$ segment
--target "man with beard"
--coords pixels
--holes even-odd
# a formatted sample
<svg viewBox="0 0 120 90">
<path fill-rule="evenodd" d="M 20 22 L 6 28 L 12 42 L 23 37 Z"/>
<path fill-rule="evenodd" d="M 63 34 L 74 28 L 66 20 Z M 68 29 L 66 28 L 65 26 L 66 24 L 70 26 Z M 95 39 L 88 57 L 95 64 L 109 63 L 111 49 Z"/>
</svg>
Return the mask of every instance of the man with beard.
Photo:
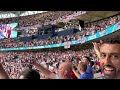
<svg viewBox="0 0 120 90">
<path fill-rule="evenodd" d="M 113 36 L 113 37 L 106 39 L 103 41 L 99 43 L 93 43 L 94 47 L 94 49 L 96 53 L 100 59 L 101 67 L 102 71 L 104 74 L 105 79 L 120 79 L 120 40 L 119 36 Z"/>
</svg>

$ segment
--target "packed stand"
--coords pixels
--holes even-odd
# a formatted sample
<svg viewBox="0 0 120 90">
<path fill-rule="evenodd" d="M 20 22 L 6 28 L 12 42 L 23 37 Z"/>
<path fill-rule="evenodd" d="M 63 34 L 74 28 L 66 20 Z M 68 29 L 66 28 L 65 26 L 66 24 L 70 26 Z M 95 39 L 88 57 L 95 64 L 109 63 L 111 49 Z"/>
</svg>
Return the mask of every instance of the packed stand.
<svg viewBox="0 0 120 90">
<path fill-rule="evenodd" d="M 0 24 L 6 24 L 14 22 L 18 22 L 19 23 L 19 27 L 27 27 L 36 25 L 40 27 L 40 26 L 45 25 L 47 25 L 55 20 L 56 20 L 61 17 L 64 16 L 70 15 L 74 13 L 76 11 L 48 11 L 50 12 L 46 12 L 41 14 L 42 13 L 33 15 L 25 16 L 18 17 L 12 18 L 8 18 L 4 20 L 5 19 L 1 19 L 0 21 L 1 23 Z"/>
<path fill-rule="evenodd" d="M 3 48 L 7 48 L 18 47 L 33 46 L 39 46 L 51 44 L 57 44 L 62 43 L 67 41 L 78 40 L 80 38 L 82 38 L 86 36 L 92 35 L 99 31 L 103 30 L 108 27 L 112 25 L 120 20 L 120 15 L 116 15 L 118 16 L 111 17 L 103 20 L 99 20 L 101 21 L 91 23 L 85 24 L 85 28 L 79 32 L 75 34 L 66 36 L 61 36 L 51 37 L 47 39 L 49 40 L 39 40 L 35 39 L 29 42 L 22 42 L 17 39 L 17 40 L 10 39 L 5 41 L 3 40 L 4 43 L 0 44 L 0 47 Z"/>
<path fill-rule="evenodd" d="M 98 59 L 93 49 L 86 49 L 88 50 L 78 51 L 71 50 L 67 51 L 58 51 L 60 50 L 56 51 L 52 52 L 53 51 L 36 52 L 6 52 L 0 53 L 0 61 L 3 65 L 8 74 L 9 74 L 10 78 L 15 79 L 19 78 L 20 75 L 22 71 L 24 71 L 28 66 L 27 62 L 34 58 L 34 60 L 35 60 L 40 64 L 44 66 L 44 67 L 49 69 L 50 71 L 58 73 L 57 72 L 57 71 L 59 64 L 65 61 L 69 61 L 73 63 L 74 65 L 78 65 L 76 64 L 80 63 L 82 56 L 89 56 L 93 62 L 97 63 Z M 41 73 L 40 72 L 41 78 L 44 78 L 49 79 L 46 77 Z M 98 69 L 94 69 L 94 70 L 94 74 L 96 72 L 95 70 L 97 70 Z M 35 67 L 32 68 L 36 69 Z"/>
</svg>

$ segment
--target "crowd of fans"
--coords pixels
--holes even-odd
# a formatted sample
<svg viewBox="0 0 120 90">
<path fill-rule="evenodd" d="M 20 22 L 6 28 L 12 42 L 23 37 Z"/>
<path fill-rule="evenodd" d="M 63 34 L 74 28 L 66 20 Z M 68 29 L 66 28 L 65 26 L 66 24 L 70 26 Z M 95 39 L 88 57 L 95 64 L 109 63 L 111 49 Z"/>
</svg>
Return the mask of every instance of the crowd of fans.
<svg viewBox="0 0 120 90">
<path fill-rule="evenodd" d="M 112 25 L 120 20 L 120 15 L 116 15 L 118 16 L 111 17 L 98 21 L 90 23 L 86 23 L 85 26 L 86 27 L 82 30 L 85 32 L 82 32 L 86 35 L 91 35 L 99 31 L 104 30 L 108 27 Z M 62 31 L 72 28 L 81 29 L 79 27 L 79 23 L 76 19 L 76 22 L 64 22 L 65 26 L 64 24 L 64 27 L 60 28 L 57 28 L 59 29 L 55 31 Z M 31 29 L 32 28 L 24 30 L 25 31 L 24 34 L 26 35 L 22 35 L 22 37 L 25 36 L 30 36 L 34 34 L 35 35 L 37 35 L 38 31 L 38 28 L 33 28 Z M 51 24 L 52 24 L 52 22 L 48 23 Z M 43 24 L 41 27 L 44 26 Z"/>
<path fill-rule="evenodd" d="M 85 27 L 84 28 L 80 30 L 80 32 L 70 35 L 65 36 L 61 36 L 49 37 L 49 38 L 45 40 L 40 40 L 42 39 L 38 40 L 36 39 L 29 41 L 31 42 L 27 42 L 19 41 L 19 39 L 14 39 L 16 40 L 12 39 L 6 40 L 6 43 L 3 39 L 4 43 L 0 44 L 0 48 L 5 48 L 18 47 L 33 46 L 39 46 L 51 44 L 57 44 L 69 41 L 76 40 L 77 40 L 86 36 L 92 35 L 96 33 L 97 32 L 104 30 L 108 27 L 114 24 L 120 20 L 120 15 L 116 15 L 118 16 L 111 17 L 98 21 L 86 24 L 85 23 Z"/>
<path fill-rule="evenodd" d="M 31 26 L 38 25 L 39 27 L 43 25 L 48 25 L 50 23 L 56 22 L 54 21 L 61 18 L 59 17 L 64 18 L 64 16 L 67 16 L 72 14 L 76 12 L 74 11 L 48 11 L 50 12 L 45 12 L 41 14 L 42 13 L 33 15 L 19 17 L 11 18 L 7 18 L 6 20 L 2 19 L 0 20 L 0 24 L 6 24 L 16 22 L 20 23 L 19 24 L 19 28 L 23 27 L 27 27 Z"/>
<path fill-rule="evenodd" d="M 24 27 L 22 27 L 18 26 L 21 28 L 17 28 L 15 29 L 20 30 L 24 31 L 25 37 L 27 35 L 28 36 L 32 35 L 36 35 L 38 32 L 38 28 L 45 26 L 45 25 L 54 24 L 56 25 L 58 22 L 64 22 L 65 23 L 64 19 L 65 20 L 69 21 L 70 20 L 75 18 L 73 17 L 86 13 L 84 11 L 58 11 L 54 12 L 50 12 L 42 16 L 45 16 L 41 18 L 41 16 L 43 15 L 39 14 L 40 15 L 35 17 L 39 20 L 36 21 L 37 24 L 38 22 L 38 24 L 30 26 Z M 70 26 L 71 25 L 67 26 L 67 23 L 65 28 L 69 28 Z M 24 35 L 19 35 L 23 37 Z M 51 13 L 50 14 L 50 15 L 47 14 Z M 46 19 L 45 20 L 45 21 L 42 20 Z M 33 20 L 34 22 L 34 17 Z M 32 21 L 31 23 L 33 23 Z M 49 16 L 46 16 L 47 15 Z"/>
<path fill-rule="evenodd" d="M 84 56 L 86 56 L 90 57 L 91 61 L 93 61 L 93 65 L 91 62 L 91 66 L 94 73 L 98 72 L 100 69 L 99 65 L 98 64 L 99 60 L 98 57 L 93 49 L 88 49 L 80 51 L 77 51 L 73 49 L 69 50 L 65 50 L 61 51 L 62 50 L 50 51 L 45 51 L 27 52 L 1 52 L 0 55 L 0 63 L 2 63 L 3 67 L 11 79 L 18 79 L 23 71 L 27 68 L 29 67 L 29 62 L 34 59 L 34 61 L 35 61 L 40 64 L 44 67 L 48 69 L 52 72 L 54 73 L 58 73 L 58 69 L 59 65 L 63 62 L 70 62 L 75 66 L 77 67 L 77 64 L 81 62 L 81 58 Z M 0 41 L 0 48 L 8 48 L 17 47 L 34 46 L 38 46 L 52 44 L 62 43 L 68 41 L 77 40 L 86 36 L 92 35 L 99 31 L 105 30 L 108 27 L 114 24 L 120 20 L 120 15 L 119 15 L 112 17 L 108 18 L 98 21 L 90 23 L 85 24 L 85 27 L 79 30 L 81 31 L 77 33 L 72 35 L 56 37 L 51 37 L 46 40 L 37 40 L 35 39 L 29 42 L 25 42 L 19 41 L 19 38 L 13 39 L 5 39 Z M 19 26 L 22 27 L 30 26 L 40 24 L 41 26 L 46 25 L 59 18 L 60 16 L 72 14 L 74 13 L 73 11 L 70 11 L 62 13 L 64 12 L 54 13 L 56 12 L 45 13 L 45 16 L 44 14 L 39 16 L 39 14 L 34 16 L 28 16 L 17 18 L 3 20 L 3 21 L 1 20 L 2 23 L 10 23 L 11 21 L 13 22 L 17 20 L 19 22 Z M 44 73 L 39 72 L 40 74 L 40 78 L 43 79 L 50 79 L 43 74 Z M 40 71 L 35 67 L 33 66 L 33 69 Z M 73 27 L 75 25 L 74 23 Z M 54 17 L 55 16 L 57 17 Z M 69 28 L 69 25 L 68 26 Z"/>
<path fill-rule="evenodd" d="M 4 52 L 0 53 L 0 61 L 5 69 L 5 70 L 8 74 L 11 77 L 9 78 L 15 79 L 19 78 L 20 75 L 22 71 L 24 71 L 27 67 L 28 69 L 28 64 L 26 63 L 32 59 L 36 60 L 39 64 L 43 65 L 44 67 L 49 69 L 50 71 L 58 73 L 57 72 L 57 71 L 59 64 L 65 61 L 69 61 L 73 63 L 75 65 L 81 61 L 82 56 L 89 56 L 93 62 L 97 63 L 98 59 L 93 49 L 86 49 L 88 50 L 78 51 L 71 50 L 65 51 L 56 50 L 58 51 L 52 51 L 36 52 Z M 47 77 L 46 77 L 41 73 L 40 72 L 41 78 L 46 78 L 47 80 Z M 97 70 L 98 69 L 94 69 L 94 70 L 94 74 L 96 72 L 95 70 Z M 32 68 L 36 69 L 35 67 Z"/>
</svg>

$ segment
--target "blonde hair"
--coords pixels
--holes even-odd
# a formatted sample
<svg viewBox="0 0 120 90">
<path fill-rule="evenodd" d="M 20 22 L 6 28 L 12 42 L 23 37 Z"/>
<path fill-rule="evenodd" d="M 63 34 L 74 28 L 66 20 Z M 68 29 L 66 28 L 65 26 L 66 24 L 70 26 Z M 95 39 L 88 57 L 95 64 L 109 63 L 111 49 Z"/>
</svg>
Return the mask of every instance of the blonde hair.
<svg viewBox="0 0 120 90">
<path fill-rule="evenodd" d="M 78 64 L 79 71 L 80 70 L 81 70 L 85 72 L 87 69 L 87 65 L 84 63 L 82 62 Z"/>
</svg>

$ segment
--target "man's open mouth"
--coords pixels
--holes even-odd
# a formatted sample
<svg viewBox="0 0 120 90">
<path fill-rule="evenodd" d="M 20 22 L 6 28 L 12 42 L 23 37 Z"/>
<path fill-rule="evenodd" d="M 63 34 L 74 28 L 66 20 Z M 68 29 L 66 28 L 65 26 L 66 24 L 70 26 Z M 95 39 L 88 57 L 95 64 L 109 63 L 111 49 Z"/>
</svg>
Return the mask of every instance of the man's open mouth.
<svg viewBox="0 0 120 90">
<path fill-rule="evenodd" d="M 104 74 L 109 75 L 114 74 L 115 70 L 115 68 L 111 67 L 109 67 L 105 66 L 104 69 Z"/>
</svg>

